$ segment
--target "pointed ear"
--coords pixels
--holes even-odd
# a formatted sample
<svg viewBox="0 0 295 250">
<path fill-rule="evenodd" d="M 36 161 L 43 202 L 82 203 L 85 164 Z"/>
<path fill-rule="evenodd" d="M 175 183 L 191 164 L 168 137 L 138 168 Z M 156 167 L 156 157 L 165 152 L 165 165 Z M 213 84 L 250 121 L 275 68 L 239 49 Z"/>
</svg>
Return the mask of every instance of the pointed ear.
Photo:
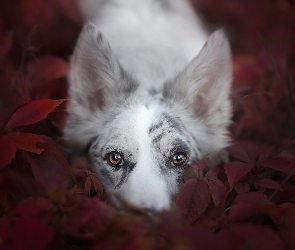
<svg viewBox="0 0 295 250">
<path fill-rule="evenodd" d="M 94 25 L 88 24 L 83 29 L 79 38 L 71 60 L 69 76 L 69 101 L 67 109 L 68 115 L 64 130 L 64 138 L 70 146 L 70 150 L 76 150 L 79 152 L 86 148 L 87 144 L 93 139 L 99 126 L 98 121 L 104 107 L 113 102 L 118 103 L 125 101 L 128 96 L 137 89 L 137 85 L 122 68 L 111 49 L 108 43 Z"/>
<path fill-rule="evenodd" d="M 230 94 L 232 77 L 232 66 L 230 48 L 229 44 L 223 30 L 218 30 L 211 35 L 197 57 L 195 57 L 181 73 L 171 82 L 166 83 L 163 90 L 163 97 L 182 102 L 193 110 L 194 114 L 203 119 L 208 123 L 216 127 L 224 125 L 228 125 L 231 114 Z"/>
<path fill-rule="evenodd" d="M 69 77 L 70 87 L 70 99 L 73 105 L 82 105 L 86 108 L 90 109 L 101 108 L 110 100 L 120 93 L 121 97 L 125 93 L 127 94 L 133 91 L 137 88 L 137 84 L 125 73 L 111 49 L 108 43 L 97 29 L 95 25 L 89 23 L 82 30 L 72 57 Z"/>
</svg>

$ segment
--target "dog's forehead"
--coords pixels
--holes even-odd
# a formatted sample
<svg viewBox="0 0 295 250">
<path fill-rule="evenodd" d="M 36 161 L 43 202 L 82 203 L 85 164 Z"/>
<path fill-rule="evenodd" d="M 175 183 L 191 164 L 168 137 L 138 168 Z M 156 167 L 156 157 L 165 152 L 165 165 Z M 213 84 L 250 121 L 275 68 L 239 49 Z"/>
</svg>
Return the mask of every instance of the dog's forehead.
<svg viewBox="0 0 295 250">
<path fill-rule="evenodd" d="M 144 104 L 137 104 L 124 109 L 112 121 L 108 133 L 113 135 L 111 137 L 125 148 L 135 149 L 156 147 L 162 150 L 168 150 L 175 146 L 174 144 L 178 144 L 181 138 L 186 141 L 183 137 L 185 130 L 185 125 L 178 115 L 177 117 L 171 108 L 160 104 L 155 103 L 150 105 Z"/>
<path fill-rule="evenodd" d="M 113 125 L 120 129 L 122 133 L 126 132 L 131 133 L 133 137 L 140 138 L 144 135 L 148 135 L 150 129 L 153 125 L 159 121 L 161 114 L 165 109 L 160 105 L 156 105 L 136 104 L 138 105 L 133 105 L 128 108 L 123 110 L 116 118 Z"/>
<path fill-rule="evenodd" d="M 115 120 L 113 121 L 113 125 L 122 131 L 123 129 L 128 132 L 133 134 L 135 137 L 144 135 L 155 135 L 160 131 L 162 132 L 168 129 L 170 132 L 173 128 L 176 132 L 181 130 L 179 122 L 179 118 L 173 116 L 173 110 L 169 107 L 157 103 L 148 105 L 146 104 L 139 104 L 131 106 L 128 108 L 123 110 L 117 115 Z"/>
</svg>

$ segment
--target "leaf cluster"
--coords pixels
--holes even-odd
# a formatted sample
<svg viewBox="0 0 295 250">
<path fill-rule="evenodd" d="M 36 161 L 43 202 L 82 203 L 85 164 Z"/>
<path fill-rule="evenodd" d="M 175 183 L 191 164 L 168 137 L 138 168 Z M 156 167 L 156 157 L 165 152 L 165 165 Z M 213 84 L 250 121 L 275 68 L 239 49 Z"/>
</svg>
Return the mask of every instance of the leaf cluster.
<svg viewBox="0 0 295 250">
<path fill-rule="evenodd" d="M 225 26 L 233 49 L 235 79 L 233 85 L 234 122 L 231 128 L 233 143 L 228 149 L 229 161 L 206 172 L 209 155 L 185 169 L 184 182 L 176 198 L 176 204 L 171 210 L 153 214 L 129 204 L 119 210 L 111 206 L 96 173 L 92 172 L 88 160 L 79 156 L 69 160 L 59 138 L 64 122 L 67 84 L 68 60 L 81 27 L 81 19 L 73 2 L 69 0 L 15 0 L 0 2 L 0 249 L 293 249 L 295 244 L 295 159 L 294 155 L 295 121 L 294 103 L 295 63 L 294 3 L 288 0 L 236 1 L 219 0 L 193 1 L 198 10 L 205 16 L 212 27 Z"/>
</svg>

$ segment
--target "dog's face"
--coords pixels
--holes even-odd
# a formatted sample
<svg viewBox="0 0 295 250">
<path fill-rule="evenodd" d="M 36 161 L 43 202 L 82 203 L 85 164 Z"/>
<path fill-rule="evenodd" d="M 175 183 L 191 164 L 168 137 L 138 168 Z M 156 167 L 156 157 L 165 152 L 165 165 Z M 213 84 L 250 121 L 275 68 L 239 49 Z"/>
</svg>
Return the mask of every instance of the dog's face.
<svg viewBox="0 0 295 250">
<path fill-rule="evenodd" d="M 183 180 L 183 169 L 189 164 L 208 154 L 213 158 L 227 145 L 226 127 L 229 123 L 231 110 L 229 98 L 231 75 L 231 67 L 229 46 L 222 32 L 219 31 L 212 35 L 198 56 L 181 72 L 172 80 L 163 83 L 163 88 L 158 92 L 142 89 L 139 83 L 125 72 L 112 52 L 108 44 L 92 25 L 88 25 L 83 31 L 79 39 L 72 61 L 70 77 L 70 96 L 69 115 L 65 132 L 66 139 L 77 147 L 84 148 L 89 146 L 89 155 L 95 169 L 107 192 L 112 195 L 114 201 L 118 201 L 118 197 L 136 205 L 160 210 L 169 208 L 175 197 Z"/>
<path fill-rule="evenodd" d="M 99 174 L 100 178 L 106 189 L 118 195 L 128 201 L 140 206 L 149 207 L 159 209 L 168 208 L 176 195 L 183 180 L 183 173 L 184 167 L 194 159 L 200 158 L 202 154 L 199 149 L 202 143 L 202 138 L 197 142 L 194 137 L 194 133 L 190 133 L 193 121 L 188 117 L 184 107 L 160 99 L 156 96 L 152 97 L 146 96 L 146 98 L 140 97 L 135 101 L 133 96 L 131 103 L 126 102 L 122 108 L 117 108 L 115 114 L 109 113 L 105 109 L 105 127 L 97 129 L 96 133 L 97 137 L 92 141 L 89 153 L 95 169 Z M 201 134 L 205 134 L 206 130 L 200 122 L 198 127 L 194 125 L 193 129 Z"/>
</svg>

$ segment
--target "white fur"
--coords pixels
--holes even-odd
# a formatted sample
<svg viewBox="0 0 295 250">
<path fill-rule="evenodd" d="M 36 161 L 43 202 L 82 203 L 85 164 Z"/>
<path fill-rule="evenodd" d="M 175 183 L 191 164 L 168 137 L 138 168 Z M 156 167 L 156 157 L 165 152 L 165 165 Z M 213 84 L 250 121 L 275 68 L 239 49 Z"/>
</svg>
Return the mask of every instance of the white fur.
<svg viewBox="0 0 295 250">
<path fill-rule="evenodd" d="M 192 58 L 198 54 L 200 50 L 207 40 L 208 36 L 188 0 L 167 0 L 177 11 L 171 12 L 164 12 L 157 8 L 154 0 L 117 0 L 113 1 L 114 5 L 108 4 L 100 6 L 100 1 L 90 1 L 89 5 L 85 0 L 80 0 L 80 6 L 86 7 L 85 14 L 87 18 L 92 17 L 92 21 L 98 29 L 106 38 L 121 64 L 127 72 L 131 72 L 134 77 L 141 82 L 141 86 L 146 86 L 157 89 L 161 86 L 162 82 L 168 79 L 172 79 L 179 71 L 183 69 Z M 155 70 L 163 73 L 153 75 Z M 96 14 L 93 10 L 97 10 Z"/>
<path fill-rule="evenodd" d="M 136 167 L 129 180 L 124 187 L 124 198 L 135 204 L 140 206 L 151 207 L 160 210 L 165 208 L 169 208 L 170 204 L 169 191 L 168 193 L 167 187 L 162 179 L 157 167 L 157 165 L 153 158 L 153 155 L 151 151 L 151 139 L 148 134 L 149 127 L 154 119 L 156 106 L 152 107 L 148 110 L 145 106 L 138 106 L 132 113 L 127 124 L 133 124 L 129 131 L 133 131 L 130 134 L 129 139 L 138 142 L 138 159 Z"/>
<path fill-rule="evenodd" d="M 223 31 L 217 31 L 208 36 L 187 0 L 80 0 L 79 3 L 86 19 L 92 22 L 84 27 L 79 38 L 71 61 L 68 118 L 64 132 L 69 146 L 73 151 L 83 152 L 89 144 L 89 156 L 107 192 L 113 195 L 113 201 L 118 196 L 136 205 L 160 210 L 169 208 L 180 187 L 184 166 L 173 165 L 173 155 L 180 152 L 188 155 L 186 166 L 209 153 L 212 167 L 219 159 L 220 151 L 228 145 L 227 127 L 230 123 L 231 112 L 230 93 L 232 70 L 229 45 Z M 124 165 L 112 166 L 107 160 L 107 155 L 113 151 L 121 152 L 124 158 Z"/>
</svg>

